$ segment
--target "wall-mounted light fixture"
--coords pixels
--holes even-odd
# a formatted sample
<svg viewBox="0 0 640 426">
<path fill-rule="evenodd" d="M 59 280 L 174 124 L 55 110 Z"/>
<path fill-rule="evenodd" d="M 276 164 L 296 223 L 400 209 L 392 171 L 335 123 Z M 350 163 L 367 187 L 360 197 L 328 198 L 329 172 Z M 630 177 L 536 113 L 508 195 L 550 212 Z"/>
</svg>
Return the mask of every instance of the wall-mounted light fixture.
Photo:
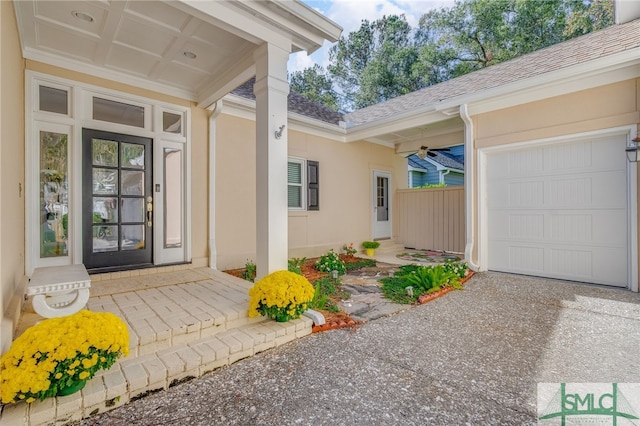
<svg viewBox="0 0 640 426">
<path fill-rule="evenodd" d="M 631 162 L 639 162 L 640 160 L 640 137 L 637 137 L 632 140 L 633 144 L 632 145 L 627 147 L 626 150 L 627 159 Z"/>
<path fill-rule="evenodd" d="M 283 132 L 285 128 L 285 125 L 281 125 L 275 132 L 275 137 L 276 139 L 280 139 L 282 136 Z"/>
<path fill-rule="evenodd" d="M 417 156 L 421 159 L 425 159 L 427 155 L 427 153 L 428 147 L 422 145 L 417 153 Z"/>
</svg>

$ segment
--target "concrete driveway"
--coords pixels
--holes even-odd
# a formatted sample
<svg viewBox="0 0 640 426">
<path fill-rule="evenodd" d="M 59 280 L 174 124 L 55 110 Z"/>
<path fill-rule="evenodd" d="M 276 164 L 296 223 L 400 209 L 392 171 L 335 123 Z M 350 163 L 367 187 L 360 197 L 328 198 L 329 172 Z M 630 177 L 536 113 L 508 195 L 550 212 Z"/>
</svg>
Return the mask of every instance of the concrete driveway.
<svg viewBox="0 0 640 426">
<path fill-rule="evenodd" d="M 481 273 L 473 277 L 462 291 L 455 291 L 439 299 L 395 315 L 378 319 L 352 330 L 338 330 L 315 334 L 216 371 L 201 378 L 146 397 L 114 411 L 85 420 L 82 424 L 117 425 L 187 424 L 192 425 L 385 425 L 536 424 L 536 391 L 538 382 L 640 382 L 640 295 L 624 290 L 496 273 Z"/>
</svg>

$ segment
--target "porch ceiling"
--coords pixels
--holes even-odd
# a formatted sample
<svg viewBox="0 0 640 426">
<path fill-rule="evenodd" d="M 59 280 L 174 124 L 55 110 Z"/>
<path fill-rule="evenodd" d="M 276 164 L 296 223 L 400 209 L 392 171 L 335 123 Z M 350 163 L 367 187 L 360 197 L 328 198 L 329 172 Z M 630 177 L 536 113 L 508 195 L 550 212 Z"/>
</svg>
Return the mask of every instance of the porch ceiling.
<svg viewBox="0 0 640 426">
<path fill-rule="evenodd" d="M 253 54 L 256 47 L 264 42 L 275 43 L 288 50 L 313 50 L 321 46 L 325 38 L 331 39 L 339 36 L 340 28 L 320 15 L 309 12 L 308 8 L 299 2 L 283 7 L 272 1 L 246 3 L 226 1 L 206 2 L 178 1 L 19 1 L 14 1 L 24 58 L 30 59 L 107 78 L 196 101 L 203 106 L 216 100 L 255 74 Z"/>
</svg>

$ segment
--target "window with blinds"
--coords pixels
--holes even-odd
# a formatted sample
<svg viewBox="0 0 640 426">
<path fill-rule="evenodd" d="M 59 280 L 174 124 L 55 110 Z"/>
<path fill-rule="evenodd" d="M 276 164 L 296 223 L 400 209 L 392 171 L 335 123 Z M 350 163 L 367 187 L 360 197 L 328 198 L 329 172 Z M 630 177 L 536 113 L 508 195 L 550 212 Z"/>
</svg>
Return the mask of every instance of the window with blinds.
<svg viewBox="0 0 640 426">
<path fill-rule="evenodd" d="M 288 207 L 291 209 L 303 209 L 304 204 L 303 201 L 303 180 L 304 160 L 289 159 L 288 164 Z"/>
<path fill-rule="evenodd" d="M 289 158 L 288 163 L 288 208 L 294 210 L 319 210 L 319 164 L 317 161 Z"/>
</svg>

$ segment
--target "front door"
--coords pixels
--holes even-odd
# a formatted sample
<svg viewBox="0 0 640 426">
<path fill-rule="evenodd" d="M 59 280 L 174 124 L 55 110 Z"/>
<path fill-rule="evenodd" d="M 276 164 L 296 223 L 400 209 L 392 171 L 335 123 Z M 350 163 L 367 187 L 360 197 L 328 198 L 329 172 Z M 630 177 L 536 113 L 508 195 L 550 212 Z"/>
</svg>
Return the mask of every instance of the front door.
<svg viewBox="0 0 640 426">
<path fill-rule="evenodd" d="M 373 176 L 374 201 L 373 224 L 373 239 L 383 239 L 391 237 L 391 209 L 390 186 L 391 177 L 390 173 L 378 171 L 374 171 Z"/>
<path fill-rule="evenodd" d="M 87 129 L 83 129 L 83 260 L 87 269 L 104 271 L 124 269 L 152 264 L 152 228 L 153 224 L 152 173 L 152 139 Z"/>
</svg>

